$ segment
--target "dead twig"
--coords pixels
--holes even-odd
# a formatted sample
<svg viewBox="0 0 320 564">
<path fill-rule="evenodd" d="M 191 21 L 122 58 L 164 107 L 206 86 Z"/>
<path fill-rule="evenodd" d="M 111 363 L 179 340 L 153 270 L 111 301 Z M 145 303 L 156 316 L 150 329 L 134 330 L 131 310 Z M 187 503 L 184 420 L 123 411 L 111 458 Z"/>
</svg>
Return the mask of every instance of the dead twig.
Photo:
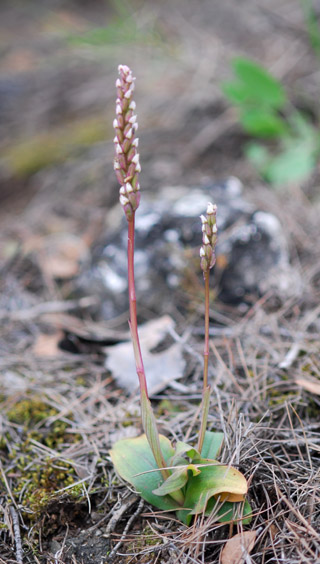
<svg viewBox="0 0 320 564">
<path fill-rule="evenodd" d="M 23 552 L 21 536 L 20 529 L 19 521 L 19 517 L 18 513 L 13 505 L 10 505 L 9 509 L 11 518 L 12 520 L 14 536 L 16 551 L 16 559 L 18 563 L 19 564 L 23 564 Z"/>
<path fill-rule="evenodd" d="M 137 509 L 132 515 L 128 521 L 126 526 L 120 539 L 110 553 L 108 559 L 109 563 L 113 561 L 117 551 L 119 549 L 123 542 L 131 526 L 135 519 L 139 516 L 143 509 L 144 505 L 144 501 L 142 498 L 140 501 Z M 122 512 L 122 506 L 120 509 L 121 509 Z"/>
</svg>

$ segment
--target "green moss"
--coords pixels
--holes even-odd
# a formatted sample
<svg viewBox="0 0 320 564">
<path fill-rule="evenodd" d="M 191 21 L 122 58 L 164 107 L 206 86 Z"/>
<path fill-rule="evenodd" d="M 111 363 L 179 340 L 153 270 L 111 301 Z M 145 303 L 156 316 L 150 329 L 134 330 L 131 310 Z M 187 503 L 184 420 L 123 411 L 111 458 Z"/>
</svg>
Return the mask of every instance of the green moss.
<svg viewBox="0 0 320 564">
<path fill-rule="evenodd" d="M 64 462 L 47 459 L 40 464 L 34 464 L 34 455 L 30 453 L 19 456 L 16 466 L 16 471 L 18 474 L 17 486 L 12 490 L 15 497 L 19 502 L 22 508 L 22 512 L 31 522 L 38 518 L 50 501 L 56 497 L 56 491 L 64 488 L 72 484 L 76 479 L 74 468 L 71 464 Z"/>
<path fill-rule="evenodd" d="M 13 407 L 9 409 L 7 413 L 7 417 L 9 421 L 21 425 L 25 425 L 25 427 L 36 424 L 44 420 L 49 417 L 57 414 L 58 413 L 55 409 L 51 408 L 38 396 L 28 397 L 19 401 L 13 405 Z"/>
<path fill-rule="evenodd" d="M 50 501 L 61 494 L 56 494 L 57 490 L 61 490 L 78 481 L 72 463 L 51 458 L 42 459 L 35 454 L 34 440 L 35 441 L 58 452 L 62 444 L 77 442 L 81 439 L 80 435 L 68 433 L 70 426 L 68 419 L 64 420 L 58 418 L 51 422 L 47 419 L 58 417 L 60 413 L 54 408 L 49 406 L 43 397 L 28 395 L 11 406 L 7 413 L 8 420 L 12 423 L 23 426 L 20 442 L 16 442 L 8 457 L 12 461 L 10 465 L 10 473 L 12 477 L 12 492 L 17 502 L 21 505 L 24 516 L 32 522 L 40 516 Z M 79 496 L 83 497 L 83 490 L 76 487 L 71 489 L 71 495 L 74 500 Z"/>
<path fill-rule="evenodd" d="M 7 438 L 3 435 L 1 435 L 0 438 L 0 450 L 6 450 L 7 448 Z"/>
<path fill-rule="evenodd" d="M 105 116 L 99 117 L 87 118 L 56 129 L 47 133 L 42 133 L 30 138 L 22 140 L 11 147 L 4 151 L 3 157 L 6 164 L 12 175 L 19 177 L 26 177 L 46 167 L 56 163 L 65 161 L 66 159 L 82 148 L 88 147 L 111 136 L 111 128 L 108 135 Z"/>
</svg>

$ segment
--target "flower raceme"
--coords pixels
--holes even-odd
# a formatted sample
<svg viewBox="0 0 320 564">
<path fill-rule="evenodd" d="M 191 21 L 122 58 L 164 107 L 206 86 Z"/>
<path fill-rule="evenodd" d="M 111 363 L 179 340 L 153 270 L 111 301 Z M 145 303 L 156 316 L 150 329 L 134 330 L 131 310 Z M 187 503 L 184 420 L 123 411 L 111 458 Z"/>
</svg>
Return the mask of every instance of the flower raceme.
<svg viewBox="0 0 320 564">
<path fill-rule="evenodd" d="M 124 210 L 127 220 L 131 219 L 133 213 L 138 208 L 140 201 L 140 196 L 139 173 L 141 169 L 139 161 L 139 154 L 137 150 L 139 141 L 135 135 L 138 128 L 137 117 L 134 113 L 136 105 L 132 98 L 134 87 L 134 78 L 131 71 L 127 65 L 119 65 L 118 69 L 119 73 L 119 77 L 116 82 L 117 93 L 116 108 L 116 117 L 113 122 L 116 135 L 114 139 L 115 147 L 114 169 L 118 180 L 120 184 L 120 202 Z"/>
<path fill-rule="evenodd" d="M 217 227 L 216 220 L 217 206 L 209 202 L 207 206 L 206 216 L 202 215 L 200 216 L 202 224 L 202 245 L 200 249 L 200 260 L 201 268 L 204 273 L 209 271 L 214 265 L 216 261 L 215 250 L 217 239 Z"/>
</svg>

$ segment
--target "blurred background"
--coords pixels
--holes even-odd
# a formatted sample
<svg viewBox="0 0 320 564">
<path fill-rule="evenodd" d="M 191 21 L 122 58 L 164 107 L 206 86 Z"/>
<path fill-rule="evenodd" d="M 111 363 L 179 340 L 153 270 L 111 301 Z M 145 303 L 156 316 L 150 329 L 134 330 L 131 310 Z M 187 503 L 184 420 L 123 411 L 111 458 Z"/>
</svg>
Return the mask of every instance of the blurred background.
<svg viewBox="0 0 320 564">
<path fill-rule="evenodd" d="M 143 153 L 148 160 L 152 147 L 154 175 L 171 177 L 173 181 L 188 169 L 201 168 L 203 174 L 220 177 L 238 174 L 246 181 L 256 182 L 255 170 L 244 156 L 244 146 L 250 135 L 243 127 L 235 98 L 226 95 L 222 84 L 233 77 L 232 59 L 240 56 L 253 60 L 270 72 L 286 92 L 286 107 L 276 107 L 289 121 L 293 110 L 301 110 L 308 127 L 317 126 L 319 114 L 319 71 L 320 37 L 317 19 L 320 3 L 309 0 L 226 0 L 222 3 L 217 0 L 179 0 L 158 2 L 150 0 L 51 0 L 44 1 L 2 0 L 1 5 L 0 113 L 1 153 L 0 174 L 2 211 L 19 211 L 44 184 L 55 170 L 55 190 L 63 191 L 63 184 L 83 184 L 87 179 L 94 193 L 97 186 L 92 177 L 102 174 L 105 192 L 111 188 L 109 179 L 111 126 L 114 109 L 114 84 L 119 63 L 125 63 L 132 67 L 137 79 L 136 97 Z M 281 135 L 281 123 L 276 133 L 262 132 L 268 139 L 267 145 L 277 152 Z M 312 161 L 311 171 L 303 175 L 303 180 L 316 170 L 316 163 Z M 253 77 L 253 88 L 259 89 L 259 75 Z M 260 123 L 263 116 L 255 114 L 249 118 Z M 66 171 L 64 164 L 71 161 L 75 164 Z M 260 138 L 259 124 L 252 131 Z M 264 158 L 258 150 L 252 159 Z M 58 169 L 64 172 L 60 180 Z M 257 94 L 257 105 L 262 102 Z"/>
<path fill-rule="evenodd" d="M 0 257 L 5 261 L 18 255 L 31 256 L 34 252 L 48 278 L 45 284 L 51 296 L 55 294 L 55 279 L 68 279 L 77 274 L 80 262 L 87 259 L 90 247 L 106 229 L 106 212 L 118 197 L 118 188 L 112 168 L 115 85 L 118 63 L 129 64 L 137 78 L 135 95 L 139 124 L 142 190 L 155 190 L 164 185 L 197 185 L 236 176 L 267 211 L 278 212 L 287 196 L 308 206 L 318 200 L 320 140 L 319 132 L 320 40 L 318 20 L 320 2 L 308 0 L 200 0 L 153 1 L 149 0 L 88 0 L 6 1 L 1 2 L 0 35 L 0 130 L 1 134 L 0 185 L 0 216 L 1 220 Z M 62 297 L 70 296 L 70 286 L 62 292 Z"/>
</svg>

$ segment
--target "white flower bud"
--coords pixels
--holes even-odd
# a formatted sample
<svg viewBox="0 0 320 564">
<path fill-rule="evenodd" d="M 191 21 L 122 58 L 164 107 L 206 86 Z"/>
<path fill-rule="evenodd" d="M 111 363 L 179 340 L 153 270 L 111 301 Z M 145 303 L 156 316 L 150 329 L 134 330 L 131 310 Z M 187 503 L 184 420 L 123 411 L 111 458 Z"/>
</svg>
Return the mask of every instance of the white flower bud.
<svg viewBox="0 0 320 564">
<path fill-rule="evenodd" d="M 134 124 L 135 124 L 137 120 L 137 116 L 135 115 L 134 115 L 129 119 L 129 123 Z"/>
<path fill-rule="evenodd" d="M 117 104 L 116 107 L 116 114 L 118 115 L 122 114 L 122 109 L 120 104 Z"/>
<path fill-rule="evenodd" d="M 129 204 L 129 199 L 125 196 L 121 194 L 119 199 L 122 206 L 127 206 L 125 205 Z"/>
<path fill-rule="evenodd" d="M 210 245 L 210 241 L 207 235 L 205 233 L 203 236 L 203 243 L 206 245 Z"/>
<path fill-rule="evenodd" d="M 118 77 L 115 84 L 117 88 L 121 87 L 121 81 Z"/>
<path fill-rule="evenodd" d="M 119 64 L 118 69 L 119 73 L 121 73 L 121 72 L 125 74 L 131 73 L 130 72 L 130 68 L 126 65 Z"/>
<path fill-rule="evenodd" d="M 135 138 L 132 143 L 132 146 L 137 148 L 139 143 L 139 138 Z"/>
<path fill-rule="evenodd" d="M 131 139 L 133 134 L 132 128 L 130 128 L 126 134 L 125 136 L 127 139 Z"/>
<path fill-rule="evenodd" d="M 134 110 L 136 109 L 136 105 L 135 101 L 131 101 L 131 103 L 129 105 L 129 109 Z"/>
<path fill-rule="evenodd" d="M 113 122 L 113 127 L 114 129 L 118 128 L 118 123 L 117 119 L 114 119 Z"/>
<path fill-rule="evenodd" d="M 127 193 L 131 193 L 135 191 L 134 190 L 132 186 L 128 181 L 125 186 L 126 191 Z"/>
<path fill-rule="evenodd" d="M 140 163 L 138 163 L 135 168 L 135 172 L 141 172 L 141 167 Z"/>
<path fill-rule="evenodd" d="M 212 202 L 208 202 L 207 209 L 207 214 L 210 215 L 215 214 L 217 210 L 217 206 L 216 205 L 211 203 Z"/>
<path fill-rule="evenodd" d="M 124 95 L 124 98 L 129 99 L 130 99 L 132 95 L 133 86 L 133 84 Z"/>
<path fill-rule="evenodd" d="M 114 163 L 114 170 L 120 170 L 120 165 L 119 163 L 115 158 Z"/>
<path fill-rule="evenodd" d="M 122 154 L 123 152 L 121 145 L 118 143 L 116 146 L 116 153 L 118 154 Z"/>
<path fill-rule="evenodd" d="M 131 163 L 132 161 L 135 164 L 139 164 L 139 153 L 136 153 L 132 159 Z"/>
<path fill-rule="evenodd" d="M 200 250 L 200 257 L 202 258 L 206 256 L 206 255 L 205 251 L 203 247 L 201 247 Z"/>
</svg>

